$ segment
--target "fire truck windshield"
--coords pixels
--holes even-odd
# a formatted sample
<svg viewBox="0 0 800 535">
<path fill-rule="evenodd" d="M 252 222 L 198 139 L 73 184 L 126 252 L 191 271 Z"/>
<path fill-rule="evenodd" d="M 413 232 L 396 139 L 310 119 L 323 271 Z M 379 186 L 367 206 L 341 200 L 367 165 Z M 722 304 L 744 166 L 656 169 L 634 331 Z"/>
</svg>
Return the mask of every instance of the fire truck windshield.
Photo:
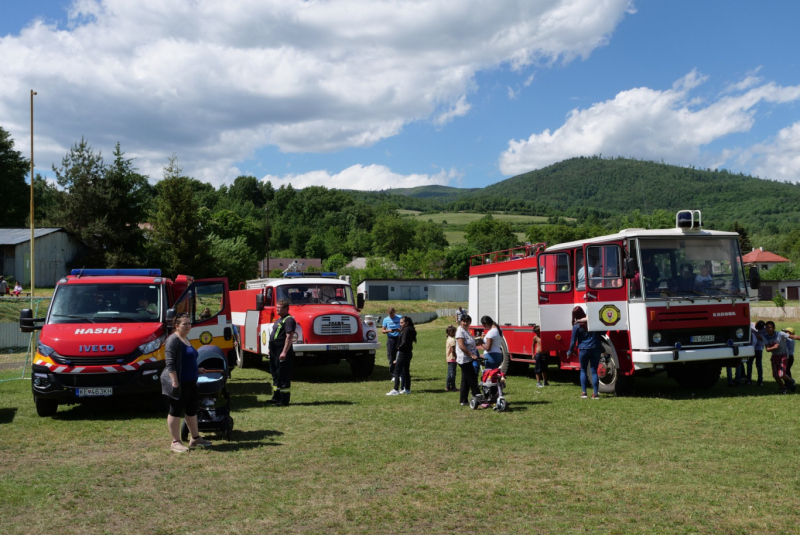
<svg viewBox="0 0 800 535">
<path fill-rule="evenodd" d="M 639 239 L 640 259 L 640 276 L 644 283 L 646 298 L 685 297 L 695 297 L 710 296 L 716 298 L 729 295 L 746 296 L 747 292 L 737 239 L 724 237 L 688 237 L 676 239 Z"/>
<path fill-rule="evenodd" d="M 106 284 L 60 284 L 55 292 L 48 323 L 69 323 L 160 322 L 162 308 L 160 287 L 152 284 L 139 284 L 110 283 Z"/>
<path fill-rule="evenodd" d="M 306 284 L 299 282 L 297 284 L 277 286 L 277 296 L 278 300 L 286 300 L 292 305 L 319 304 L 329 304 L 350 305 L 354 304 L 351 287 L 347 285 Z"/>
</svg>

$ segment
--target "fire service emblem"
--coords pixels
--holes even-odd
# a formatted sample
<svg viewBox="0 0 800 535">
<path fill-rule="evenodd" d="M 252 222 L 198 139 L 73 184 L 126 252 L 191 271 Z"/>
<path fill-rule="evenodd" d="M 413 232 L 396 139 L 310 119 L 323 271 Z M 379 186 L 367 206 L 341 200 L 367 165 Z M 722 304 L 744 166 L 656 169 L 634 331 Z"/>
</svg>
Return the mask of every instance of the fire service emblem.
<svg viewBox="0 0 800 535">
<path fill-rule="evenodd" d="M 619 322 L 620 318 L 620 310 L 616 306 L 612 305 L 604 305 L 600 310 L 599 314 L 599 318 L 602 323 L 607 326 L 611 326 L 615 325 Z"/>
</svg>

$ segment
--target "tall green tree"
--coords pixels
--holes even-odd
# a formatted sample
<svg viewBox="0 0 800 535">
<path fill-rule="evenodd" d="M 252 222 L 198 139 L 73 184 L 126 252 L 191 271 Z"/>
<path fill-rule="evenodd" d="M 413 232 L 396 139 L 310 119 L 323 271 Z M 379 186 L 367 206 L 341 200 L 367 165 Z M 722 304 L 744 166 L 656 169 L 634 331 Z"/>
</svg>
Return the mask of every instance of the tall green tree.
<svg viewBox="0 0 800 535">
<path fill-rule="evenodd" d="M 14 150 L 14 142 L 9 132 L 0 127 L 0 190 L 3 196 L 3 207 L 0 211 L 0 227 L 24 227 L 29 211 L 29 188 L 26 184 L 25 176 L 28 172 L 29 160 L 23 157 L 19 151 Z"/>
<path fill-rule="evenodd" d="M 199 277 L 214 274 L 205 252 L 206 248 L 198 218 L 198 205 L 194 196 L 190 178 L 183 175 L 176 156 L 173 154 L 164 170 L 164 178 L 158 185 L 157 211 L 154 218 L 152 236 L 149 244 L 150 258 L 158 263 L 169 275 L 174 276 L 180 273 L 193 275 Z"/>
<path fill-rule="evenodd" d="M 464 234 L 468 245 L 481 253 L 509 249 L 518 245 L 518 240 L 512 230 L 511 225 L 507 222 L 494 219 L 490 213 L 476 221 L 471 222 L 466 225 Z"/>
<path fill-rule="evenodd" d="M 109 166 L 105 164 L 101 153 L 95 153 L 84 137 L 63 157 L 60 169 L 53 166 L 58 184 L 63 188 L 63 193 L 57 197 L 58 201 L 52 220 L 77 236 L 89 248 L 85 261 L 87 265 L 103 267 L 128 267 L 140 264 L 143 242 L 142 232 L 138 226 L 144 219 L 150 192 L 146 177 L 136 172 L 131 159 L 126 159 L 118 143 L 114 149 L 114 162 Z"/>
</svg>

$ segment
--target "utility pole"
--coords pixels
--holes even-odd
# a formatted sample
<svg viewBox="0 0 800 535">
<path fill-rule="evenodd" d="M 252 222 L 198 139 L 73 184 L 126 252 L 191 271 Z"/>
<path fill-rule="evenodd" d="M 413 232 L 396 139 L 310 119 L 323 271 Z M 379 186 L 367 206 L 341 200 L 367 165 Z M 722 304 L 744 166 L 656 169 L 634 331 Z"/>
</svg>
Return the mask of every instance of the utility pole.
<svg viewBox="0 0 800 535">
<path fill-rule="evenodd" d="M 31 293 L 31 298 L 33 303 L 35 287 L 34 239 L 34 137 L 33 122 L 34 96 L 38 93 L 31 89 L 30 94 L 31 138 L 30 171 L 30 245 Z"/>
</svg>

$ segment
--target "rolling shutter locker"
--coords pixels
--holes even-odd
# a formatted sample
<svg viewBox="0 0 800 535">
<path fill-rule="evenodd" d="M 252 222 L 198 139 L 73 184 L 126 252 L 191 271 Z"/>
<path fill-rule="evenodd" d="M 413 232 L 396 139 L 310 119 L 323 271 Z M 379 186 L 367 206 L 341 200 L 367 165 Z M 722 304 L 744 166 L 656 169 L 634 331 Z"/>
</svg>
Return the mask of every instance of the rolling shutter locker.
<svg viewBox="0 0 800 535">
<path fill-rule="evenodd" d="M 496 277 L 493 275 L 478 278 L 478 307 L 477 314 L 470 313 L 474 324 L 478 324 L 482 315 L 496 316 L 496 295 L 495 291 Z"/>
<path fill-rule="evenodd" d="M 522 325 L 535 324 L 540 325 L 540 313 L 538 299 L 538 283 L 536 270 L 530 270 L 528 271 L 523 271 L 521 276 L 522 280 L 521 284 L 522 288 Z"/>
<path fill-rule="evenodd" d="M 518 291 L 517 284 L 518 272 L 499 275 L 499 289 L 498 318 L 494 320 L 500 325 L 508 323 L 512 325 L 519 325 L 518 308 Z"/>
</svg>

